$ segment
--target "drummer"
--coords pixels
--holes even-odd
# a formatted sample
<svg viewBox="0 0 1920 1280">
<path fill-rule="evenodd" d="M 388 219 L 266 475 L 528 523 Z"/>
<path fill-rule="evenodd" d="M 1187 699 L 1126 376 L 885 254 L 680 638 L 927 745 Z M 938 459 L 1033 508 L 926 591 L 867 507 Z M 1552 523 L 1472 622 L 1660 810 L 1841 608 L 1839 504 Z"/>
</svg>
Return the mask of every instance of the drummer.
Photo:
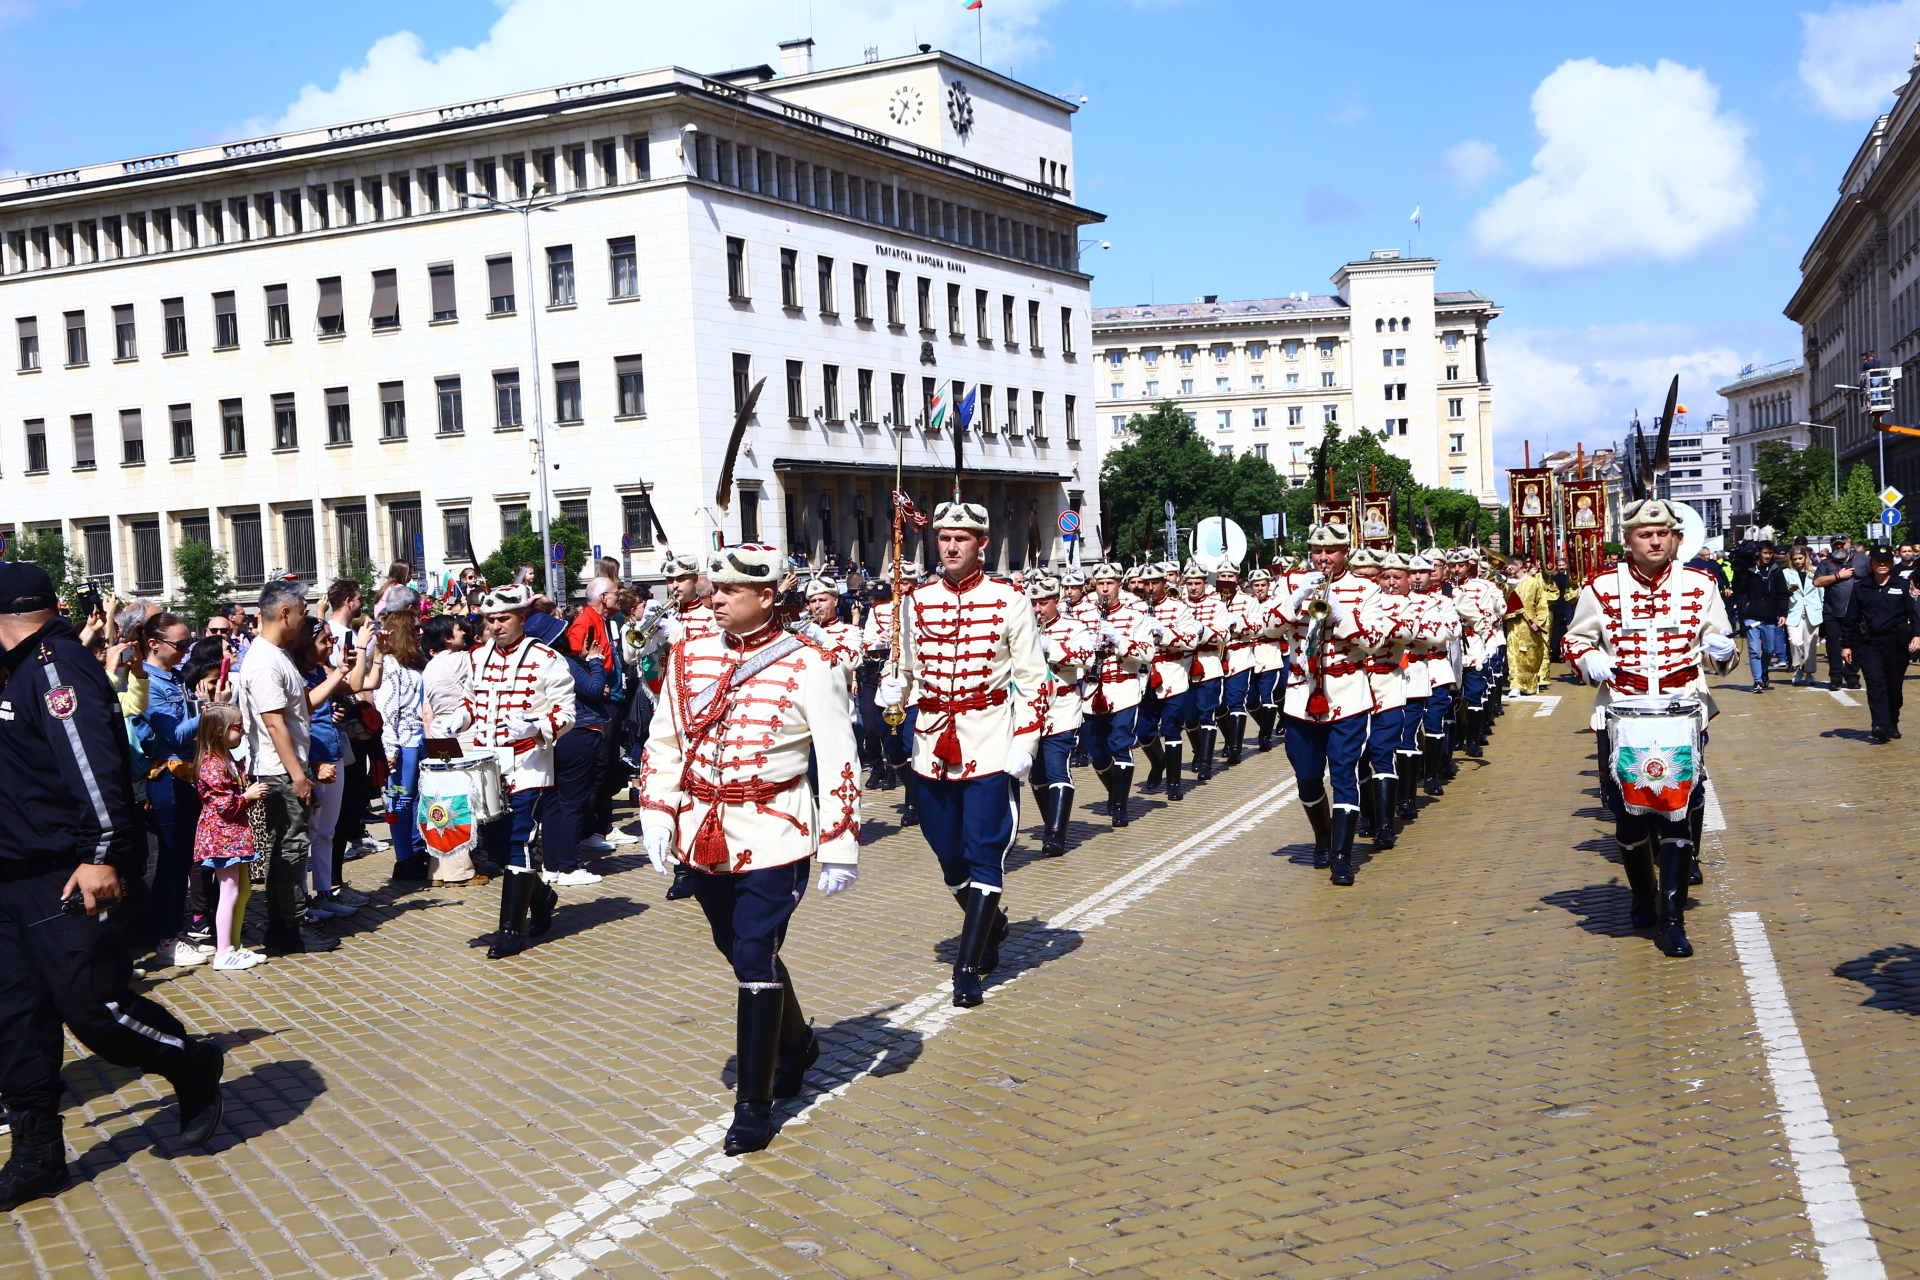
<svg viewBox="0 0 1920 1280">
<path fill-rule="evenodd" d="M 1705 676 L 1730 671 L 1736 650 L 1718 583 L 1709 574 L 1676 563 L 1682 527 L 1676 504 L 1659 498 L 1627 503 L 1620 517 L 1627 560 L 1613 570 L 1600 572 L 1582 589 L 1563 645 L 1567 660 L 1599 687 L 1590 727 L 1596 731 L 1603 794 L 1616 820 L 1616 839 L 1632 893 L 1632 922 L 1636 928 L 1656 928 L 1656 944 L 1668 956 L 1689 957 L 1693 950 L 1683 927 L 1688 883 L 1699 883 L 1698 854 L 1705 800 L 1703 763 L 1696 754 L 1705 741 L 1704 724 L 1716 711 Z M 1610 740 L 1608 708 L 1618 700 L 1693 700 L 1692 761 L 1616 753 Z"/>
</svg>

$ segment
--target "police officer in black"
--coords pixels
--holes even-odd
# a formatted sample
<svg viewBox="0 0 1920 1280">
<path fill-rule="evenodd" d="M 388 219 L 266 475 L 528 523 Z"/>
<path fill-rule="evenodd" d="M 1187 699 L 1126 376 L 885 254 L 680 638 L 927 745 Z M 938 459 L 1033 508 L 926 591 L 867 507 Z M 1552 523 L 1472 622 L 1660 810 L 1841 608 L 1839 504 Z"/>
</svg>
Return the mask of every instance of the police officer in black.
<svg viewBox="0 0 1920 1280">
<path fill-rule="evenodd" d="M 0 563 L 0 1093 L 12 1135 L 11 1154 L 0 1172 L 0 1212 L 63 1189 L 70 1182 L 59 1113 L 64 1023 L 88 1049 L 115 1065 L 157 1073 L 172 1082 L 178 1103 L 182 1145 L 204 1147 L 221 1120 L 222 1049 L 208 1041 L 194 1040 L 168 1010 L 129 989 L 132 972 L 118 867 L 138 865 L 129 747 L 118 703 L 101 665 L 79 641 L 73 627 L 57 614 L 49 575 L 33 564 Z"/>
<path fill-rule="evenodd" d="M 1842 662 L 1857 666 L 1864 678 L 1874 738 L 1881 743 L 1901 736 L 1899 725 L 1905 675 L 1911 654 L 1920 651 L 1920 602 L 1914 598 L 1908 578 L 1895 572 L 1895 555 L 1890 545 L 1874 545 L 1868 556 L 1868 575 L 1856 582 L 1841 622 Z"/>
</svg>

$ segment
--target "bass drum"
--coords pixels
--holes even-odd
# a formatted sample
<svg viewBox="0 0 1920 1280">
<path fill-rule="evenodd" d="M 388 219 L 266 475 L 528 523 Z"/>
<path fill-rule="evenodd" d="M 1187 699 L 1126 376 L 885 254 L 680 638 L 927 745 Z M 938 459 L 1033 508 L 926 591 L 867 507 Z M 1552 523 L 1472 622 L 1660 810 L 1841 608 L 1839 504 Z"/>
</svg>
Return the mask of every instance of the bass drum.
<svg viewBox="0 0 1920 1280">
<path fill-rule="evenodd" d="M 1681 544 L 1675 563 L 1684 564 L 1698 554 L 1705 546 L 1708 535 L 1702 516 L 1689 504 L 1673 500 L 1670 505 L 1681 519 Z"/>
</svg>

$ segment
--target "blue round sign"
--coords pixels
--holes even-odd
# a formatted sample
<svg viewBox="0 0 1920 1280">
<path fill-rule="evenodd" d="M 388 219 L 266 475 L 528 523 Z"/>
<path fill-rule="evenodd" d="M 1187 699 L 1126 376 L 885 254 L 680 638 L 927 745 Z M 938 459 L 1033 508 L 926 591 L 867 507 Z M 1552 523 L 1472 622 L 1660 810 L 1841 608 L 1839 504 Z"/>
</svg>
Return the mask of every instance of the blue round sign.
<svg viewBox="0 0 1920 1280">
<path fill-rule="evenodd" d="M 1889 526 L 1897 526 L 1901 521 L 1902 517 L 1899 510 L 1890 507 L 1883 510 L 1881 514 L 1881 522 Z"/>
<path fill-rule="evenodd" d="M 1078 513 L 1071 510 L 1061 512 L 1058 521 L 1059 529 L 1063 535 L 1073 535 L 1078 533 L 1080 528 L 1080 517 Z"/>
</svg>

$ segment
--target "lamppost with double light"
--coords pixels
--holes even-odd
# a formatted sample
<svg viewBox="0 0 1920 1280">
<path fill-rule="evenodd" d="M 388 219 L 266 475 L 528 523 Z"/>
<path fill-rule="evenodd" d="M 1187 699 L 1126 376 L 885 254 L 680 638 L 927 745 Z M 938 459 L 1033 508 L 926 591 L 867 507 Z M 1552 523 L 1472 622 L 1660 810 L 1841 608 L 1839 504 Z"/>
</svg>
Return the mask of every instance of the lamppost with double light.
<svg viewBox="0 0 1920 1280">
<path fill-rule="evenodd" d="M 462 201 L 494 210 L 520 214 L 523 225 L 523 244 L 528 265 L 528 296 L 527 305 L 531 351 L 534 410 L 534 450 L 538 480 L 537 532 L 541 548 L 541 580 L 548 599 L 555 599 L 552 553 L 549 538 L 550 500 L 543 399 L 543 376 L 540 358 L 537 323 L 536 266 L 531 244 L 531 216 L 536 213 L 548 211 L 579 193 L 553 194 L 545 183 L 537 183 L 526 197 L 517 201 L 504 201 L 483 192 L 466 192 Z"/>
</svg>

